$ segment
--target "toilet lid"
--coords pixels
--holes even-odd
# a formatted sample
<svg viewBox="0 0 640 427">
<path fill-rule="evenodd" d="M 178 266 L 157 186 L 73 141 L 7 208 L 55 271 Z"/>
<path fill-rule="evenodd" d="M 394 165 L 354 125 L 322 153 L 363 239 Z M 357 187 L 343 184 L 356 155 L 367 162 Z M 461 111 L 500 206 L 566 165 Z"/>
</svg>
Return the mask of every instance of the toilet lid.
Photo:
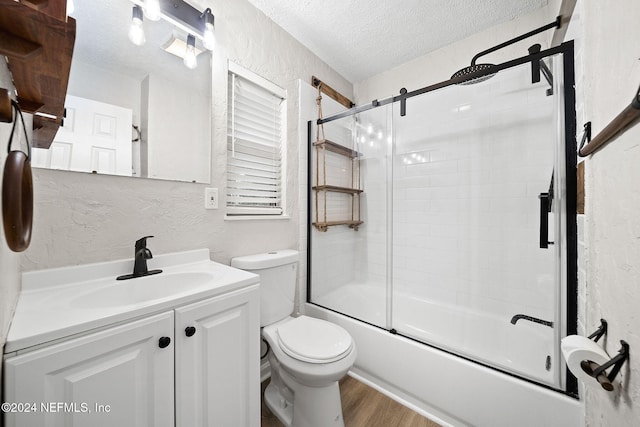
<svg viewBox="0 0 640 427">
<path fill-rule="evenodd" d="M 339 326 L 326 321 L 305 316 L 300 316 L 278 327 L 277 332 L 280 348 L 288 355 L 299 360 L 312 363 L 328 363 L 339 360 L 346 356 L 352 348 L 352 339 L 348 332 Z"/>
</svg>

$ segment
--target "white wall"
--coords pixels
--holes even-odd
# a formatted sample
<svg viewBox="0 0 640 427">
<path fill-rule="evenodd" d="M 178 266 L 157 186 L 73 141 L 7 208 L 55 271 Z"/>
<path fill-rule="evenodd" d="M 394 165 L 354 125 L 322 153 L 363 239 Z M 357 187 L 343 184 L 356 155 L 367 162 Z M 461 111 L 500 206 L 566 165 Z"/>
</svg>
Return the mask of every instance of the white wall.
<svg viewBox="0 0 640 427">
<path fill-rule="evenodd" d="M 0 319 L 0 346 L 4 346 L 11 321 L 17 300 L 21 282 L 19 264 L 19 255 L 11 251 L 8 247 L 5 239 L 4 228 L 0 226 Z M 0 164 L 4 166 L 7 155 L 6 146 L 11 130 L 12 124 L 6 123 L 0 123 Z M 7 89 L 13 93 L 14 89 L 10 75 L 5 60 L 0 61 L 0 88 Z M 0 173 L 0 186 L 2 183 L 2 176 Z M 12 148 L 18 149 L 17 145 Z M 11 95 L 15 100 L 15 95 Z"/>
<path fill-rule="evenodd" d="M 126 258 L 133 256 L 133 243 L 139 237 L 149 234 L 157 236 L 148 243 L 155 254 L 205 247 L 210 249 L 214 260 L 226 263 L 234 256 L 285 248 L 297 248 L 300 235 L 299 229 L 298 176 L 299 133 L 307 130 L 298 128 L 298 78 L 309 82 L 312 75 L 316 75 L 345 95 L 352 96 L 352 85 L 245 0 L 198 1 L 200 7 L 210 6 L 216 18 L 216 34 L 218 46 L 214 52 L 213 66 L 212 169 L 211 187 L 219 187 L 220 210 L 203 210 L 204 189 L 207 185 L 39 170 L 34 172 L 35 198 L 35 216 L 32 246 L 21 259 L 23 270 L 29 270 Z M 287 212 L 292 219 L 276 220 L 229 221 L 224 219 L 226 168 L 227 59 L 253 71 L 287 90 L 288 103 L 287 156 L 289 160 L 287 168 Z"/>
<path fill-rule="evenodd" d="M 607 340 L 604 345 L 610 355 L 617 354 L 621 338 L 629 343 L 632 355 L 617 378 L 623 386 L 610 394 L 601 389 L 588 387 L 586 391 L 586 426 L 636 426 L 640 417 L 640 359 L 634 355 L 640 347 L 640 319 L 638 308 L 640 297 L 640 220 L 638 214 L 640 207 L 640 149 L 638 145 L 640 126 L 636 125 L 604 148 L 586 159 L 586 209 L 584 223 L 586 251 L 586 288 L 584 292 L 584 310 L 580 316 L 587 334 L 598 326 L 600 317 L 606 319 L 609 325 Z M 592 121 L 594 136 L 631 101 L 640 83 L 640 48 L 637 42 L 640 32 L 637 21 L 640 16 L 640 3 L 635 0 L 596 2 L 579 0 L 576 8 L 581 24 L 583 51 L 581 79 L 577 82 L 583 86 L 584 104 L 579 106 L 583 121 Z M 579 117 L 578 128 L 583 127 Z"/>
</svg>

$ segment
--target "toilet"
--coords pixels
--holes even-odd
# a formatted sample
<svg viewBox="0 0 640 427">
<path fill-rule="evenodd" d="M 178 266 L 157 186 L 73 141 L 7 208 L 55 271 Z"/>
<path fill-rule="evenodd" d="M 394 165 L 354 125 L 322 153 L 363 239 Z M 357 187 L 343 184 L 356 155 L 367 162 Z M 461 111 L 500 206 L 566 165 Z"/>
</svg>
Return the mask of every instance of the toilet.
<svg viewBox="0 0 640 427">
<path fill-rule="evenodd" d="M 268 359 L 271 370 L 271 380 L 265 391 L 265 401 L 270 410 L 288 427 L 344 427 L 338 382 L 352 366 L 356 357 L 356 347 L 349 333 L 341 327 L 326 321 L 306 316 L 292 317 L 297 273 L 298 252 L 293 250 L 283 250 L 273 252 L 233 258 L 230 265 L 260 275 L 261 315 L 262 336 L 270 348 Z"/>
</svg>

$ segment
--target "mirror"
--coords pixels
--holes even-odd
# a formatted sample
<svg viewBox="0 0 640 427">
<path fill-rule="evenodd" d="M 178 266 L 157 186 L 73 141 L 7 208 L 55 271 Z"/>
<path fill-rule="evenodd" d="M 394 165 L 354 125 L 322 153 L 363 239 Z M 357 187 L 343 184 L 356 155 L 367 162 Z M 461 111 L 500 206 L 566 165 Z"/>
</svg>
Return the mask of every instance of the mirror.
<svg viewBox="0 0 640 427">
<path fill-rule="evenodd" d="M 34 149 L 32 165 L 37 167 L 95 173 L 206 183 L 210 182 L 211 124 L 211 54 L 197 40 L 196 49 L 202 51 L 197 57 L 197 68 L 189 69 L 183 63 L 183 59 L 162 49 L 172 40 L 183 43 L 180 52 L 186 50 L 187 33 L 164 20 L 154 21 L 143 19 L 146 42 L 143 46 L 134 45 L 128 37 L 134 3 L 128 0 L 97 1 L 93 0 L 75 0 L 75 10 L 72 16 L 77 20 L 77 33 L 65 106 L 66 117 L 49 149 Z"/>
</svg>

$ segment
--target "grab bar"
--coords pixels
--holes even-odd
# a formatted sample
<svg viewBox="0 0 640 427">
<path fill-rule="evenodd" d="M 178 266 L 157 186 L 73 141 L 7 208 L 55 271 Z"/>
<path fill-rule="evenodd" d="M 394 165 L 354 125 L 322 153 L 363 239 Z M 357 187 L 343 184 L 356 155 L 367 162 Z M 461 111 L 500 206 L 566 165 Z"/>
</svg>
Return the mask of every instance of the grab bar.
<svg viewBox="0 0 640 427">
<path fill-rule="evenodd" d="M 581 157 L 585 157 L 593 153 L 639 120 L 640 120 L 640 86 L 631 103 L 620 113 L 597 135 L 584 146 L 579 149 L 578 153 Z"/>
</svg>

